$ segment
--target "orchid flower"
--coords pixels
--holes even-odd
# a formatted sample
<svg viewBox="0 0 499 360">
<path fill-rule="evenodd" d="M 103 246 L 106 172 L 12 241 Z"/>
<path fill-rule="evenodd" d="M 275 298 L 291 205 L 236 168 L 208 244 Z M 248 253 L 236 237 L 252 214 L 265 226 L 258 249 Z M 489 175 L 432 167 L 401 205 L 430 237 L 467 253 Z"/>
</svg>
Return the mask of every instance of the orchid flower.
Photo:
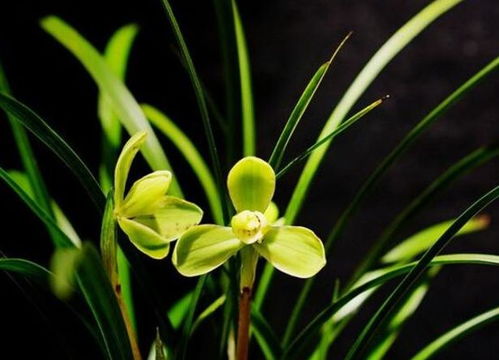
<svg viewBox="0 0 499 360">
<path fill-rule="evenodd" d="M 245 157 L 234 165 L 228 175 L 227 184 L 230 197 L 237 213 L 232 218 L 230 226 L 223 226 L 206 224 L 193 226 L 180 237 L 175 247 L 172 260 L 178 271 L 185 276 L 197 276 L 210 272 L 223 264 L 231 257 L 240 251 L 242 256 L 242 267 L 250 267 L 246 273 L 242 268 L 241 277 L 248 276 L 248 279 L 242 279 L 242 286 L 251 287 L 254 276 L 254 267 L 259 256 L 264 258 L 280 271 L 299 278 L 307 278 L 315 275 L 326 263 L 324 247 L 320 239 L 308 228 L 296 226 L 278 226 L 269 221 L 269 213 L 275 213 L 275 209 L 269 208 L 275 189 L 276 178 L 273 168 L 264 160 L 254 157 Z"/>
<path fill-rule="evenodd" d="M 114 189 L 114 199 L 115 207 L 114 214 L 120 227 L 134 245 L 141 251 L 152 258 L 161 259 L 167 256 L 170 243 L 179 238 L 181 234 L 194 225 L 199 224 L 204 212 L 195 204 L 167 194 L 170 185 L 172 181 L 172 175 L 170 171 L 156 171 L 141 178 L 132 185 L 126 196 L 124 196 L 127 177 L 133 160 L 146 138 L 146 132 L 139 132 L 129 139 L 125 145 L 118 159 L 115 170 Z"/>
</svg>

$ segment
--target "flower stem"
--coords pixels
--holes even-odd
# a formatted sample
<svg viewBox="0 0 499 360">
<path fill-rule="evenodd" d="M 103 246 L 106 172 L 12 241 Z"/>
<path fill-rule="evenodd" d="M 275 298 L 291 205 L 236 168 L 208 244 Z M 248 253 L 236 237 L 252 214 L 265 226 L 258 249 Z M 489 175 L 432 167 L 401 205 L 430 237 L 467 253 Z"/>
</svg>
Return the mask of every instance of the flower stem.
<svg viewBox="0 0 499 360">
<path fill-rule="evenodd" d="M 248 356 L 249 340 L 250 316 L 252 290 L 255 277 L 256 267 L 258 260 L 258 254 L 252 246 L 247 246 L 241 250 L 241 262 L 240 285 L 239 307 L 238 328 L 238 333 L 236 353 L 236 360 L 247 360 Z"/>
<path fill-rule="evenodd" d="M 237 355 L 236 360 L 248 360 L 249 337 L 250 317 L 251 295 L 251 288 L 247 287 L 244 287 L 241 292 L 239 300 L 239 309 L 238 328 L 237 349 L 236 351 Z"/>
</svg>

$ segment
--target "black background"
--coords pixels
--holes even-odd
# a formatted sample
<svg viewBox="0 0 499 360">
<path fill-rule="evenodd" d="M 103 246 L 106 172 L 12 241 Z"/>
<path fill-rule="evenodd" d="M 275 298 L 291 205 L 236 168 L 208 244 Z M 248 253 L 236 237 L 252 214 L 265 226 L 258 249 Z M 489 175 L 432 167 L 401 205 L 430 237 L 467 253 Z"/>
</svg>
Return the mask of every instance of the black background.
<svg viewBox="0 0 499 360">
<path fill-rule="evenodd" d="M 0 57 L 16 97 L 38 112 L 71 144 L 94 171 L 99 163 L 100 132 L 96 114 L 96 87 L 77 61 L 37 26 L 40 17 L 55 13 L 74 26 L 101 50 L 111 33 L 121 25 L 135 21 L 141 30 L 132 52 L 127 84 L 139 101 L 154 104 L 171 116 L 200 146 L 206 148 L 199 116 L 188 78 L 171 50 L 174 41 L 159 0 L 131 1 L 71 1 L 1 0 L 0 5 Z M 356 32 L 336 60 L 293 139 L 288 154 L 295 154 L 312 143 L 342 93 L 374 52 L 397 29 L 428 1 L 333 1 L 277 0 L 273 1 L 239 1 L 251 53 L 258 133 L 258 155 L 267 158 L 296 100 L 316 68 L 328 59 L 334 47 L 349 30 Z M 496 0 L 465 1 L 426 30 L 386 68 L 357 104 L 356 109 L 388 93 L 393 98 L 336 141 L 312 187 L 298 222 L 313 229 L 323 237 L 373 168 L 416 122 L 466 79 L 499 54 L 499 5 Z M 334 278 L 345 280 L 383 228 L 403 206 L 451 164 L 478 147 L 497 140 L 499 83 L 495 74 L 437 122 L 389 172 L 340 239 L 327 268 L 319 274 L 319 283 L 308 305 L 305 320 L 310 319 L 330 297 Z M 46 314 L 46 320 L 5 275 L 1 275 L 1 335 L 2 358 L 96 358 L 95 346 L 69 312 L 42 292 L 27 296 Z M 411 320 L 387 358 L 406 359 L 439 334 L 455 324 L 497 305 L 499 280 L 496 269 L 473 266 L 458 266 L 442 270 L 417 314 Z M 210 1 L 172 1 L 199 72 L 218 102 L 222 105 L 223 83 L 214 13 Z M 29 258 L 46 264 L 50 255 L 49 239 L 43 227 L 4 185 L 0 187 L 3 230 L 0 249 L 10 256 Z M 77 181 L 43 145 L 32 142 L 51 191 L 84 239 L 96 241 L 100 221 Z M 457 216 L 467 205 L 497 183 L 499 164 L 495 160 L 463 178 L 425 209 L 402 235 L 408 235 L 425 226 Z M 496 359 L 499 326 L 492 325 L 453 346 L 440 357 L 447 359 Z M 280 333 L 302 281 L 277 274 L 265 311 Z M 498 252 L 499 244 L 498 205 L 486 210 L 493 217 L 490 229 L 485 232 L 457 239 L 446 251 L 450 252 Z M 167 304 L 194 282 L 177 276 L 168 259 L 159 263 L 146 260 Z M 172 147 L 164 141 L 188 197 L 204 205 L 202 196 L 187 167 Z M 379 296 L 345 332 L 332 351 L 339 360 L 380 300 Z M 0 161 L 3 168 L 17 168 L 19 163 L 6 121 L 0 122 Z M 279 182 L 276 199 L 281 208 L 286 204 L 299 173 L 297 169 Z M 142 321 L 143 349 L 154 334 L 149 318 Z M 193 352 L 210 350 L 205 330 L 197 338 L 201 343 Z M 82 345 L 76 354 L 63 349 L 76 344 Z"/>
</svg>

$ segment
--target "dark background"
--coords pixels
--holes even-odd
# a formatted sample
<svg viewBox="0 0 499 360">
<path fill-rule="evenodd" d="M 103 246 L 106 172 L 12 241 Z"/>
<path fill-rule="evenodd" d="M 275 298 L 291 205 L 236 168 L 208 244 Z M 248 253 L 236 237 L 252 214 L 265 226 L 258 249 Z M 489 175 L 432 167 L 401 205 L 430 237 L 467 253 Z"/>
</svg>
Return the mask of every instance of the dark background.
<svg viewBox="0 0 499 360">
<path fill-rule="evenodd" d="M 40 17 L 56 13 L 76 28 L 101 50 L 112 32 L 122 25 L 135 21 L 141 29 L 132 53 L 127 84 L 139 101 L 154 104 L 171 116 L 201 147 L 205 146 L 201 123 L 187 76 L 170 49 L 175 44 L 159 0 L 127 1 L 67 1 L 6 0 L 0 2 L 0 56 L 16 97 L 38 112 L 71 144 L 94 171 L 99 163 L 100 130 L 96 116 L 96 87 L 77 61 L 37 26 Z M 295 154 L 313 142 L 338 99 L 365 63 L 385 40 L 429 1 L 333 1 L 278 0 L 272 1 L 239 1 L 251 53 L 258 133 L 258 155 L 267 158 L 298 96 L 318 66 L 328 59 L 334 47 L 349 30 L 356 32 L 333 65 L 293 139 L 288 154 Z M 412 126 L 466 79 L 499 54 L 499 5 L 496 0 L 465 1 L 428 28 L 386 68 L 354 108 L 358 109 L 383 95 L 391 93 L 392 99 L 336 141 L 314 183 L 298 223 L 314 229 L 324 237 L 365 178 Z M 478 147 L 497 140 L 499 82 L 495 74 L 437 122 L 391 170 L 342 236 L 307 308 L 306 320 L 311 318 L 330 297 L 334 278 L 345 280 L 383 228 L 403 206 L 451 164 Z M 2 332 L 0 343 L 3 354 L 17 353 L 16 358 L 95 358 L 95 346 L 71 314 L 41 291 L 24 296 L 5 275 L 0 275 Z M 499 280 L 496 269 L 476 266 L 457 266 L 442 270 L 417 314 L 411 320 L 387 358 L 404 360 L 448 328 L 497 305 Z M 210 1 L 172 1 L 199 72 L 218 102 L 222 105 L 223 83 L 214 13 Z M 29 258 L 47 264 L 51 245 L 43 227 L 3 184 L 0 188 L 3 230 L 0 249 L 10 256 Z M 34 147 L 51 192 L 84 239 L 96 241 L 100 221 L 79 184 L 52 154 L 34 140 Z M 420 213 L 403 235 L 408 235 L 425 226 L 455 217 L 480 195 L 496 184 L 499 166 L 497 159 L 464 177 Z M 446 359 L 496 359 L 499 325 L 491 325 L 458 343 L 440 356 Z M 269 320 L 281 331 L 302 281 L 277 274 L 266 308 Z M 499 252 L 499 208 L 495 204 L 486 211 L 493 217 L 489 231 L 455 240 L 447 252 Z M 168 260 L 160 262 L 146 261 L 159 288 L 163 289 L 166 304 L 194 282 L 179 279 Z M 202 204 L 204 199 L 179 155 L 164 141 L 188 197 Z M 354 321 L 331 351 L 340 359 L 381 298 L 377 299 Z M 0 122 L 0 161 L 3 168 L 17 168 L 19 163 L 6 121 Z M 286 204 L 300 171 L 296 170 L 280 181 L 276 198 L 281 208 Z M 153 334 L 150 318 L 143 321 L 143 349 Z M 73 344 L 83 344 L 75 355 L 65 352 Z M 201 353 L 210 347 L 201 337 Z"/>
</svg>

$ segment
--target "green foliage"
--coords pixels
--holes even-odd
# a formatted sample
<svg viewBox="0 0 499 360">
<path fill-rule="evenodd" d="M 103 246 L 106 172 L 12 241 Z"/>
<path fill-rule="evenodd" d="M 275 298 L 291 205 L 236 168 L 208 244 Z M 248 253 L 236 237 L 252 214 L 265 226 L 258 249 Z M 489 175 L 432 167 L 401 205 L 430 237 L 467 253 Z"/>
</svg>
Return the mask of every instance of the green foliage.
<svg viewBox="0 0 499 360">
<path fill-rule="evenodd" d="M 326 359 L 334 341 L 369 301 L 377 300 L 371 295 L 389 283 L 397 282 L 349 349 L 346 360 L 365 358 L 372 360 L 385 358 L 401 332 L 432 288 L 432 282 L 442 267 L 465 265 L 499 266 L 499 256 L 487 254 L 440 254 L 455 237 L 488 229 L 489 215 L 477 214 L 499 197 L 499 186 L 494 188 L 453 219 L 430 226 L 399 242 L 400 232 L 408 222 L 464 175 L 499 155 L 499 143 L 483 146 L 456 161 L 394 217 L 344 285 L 337 280 L 333 297 L 300 331 L 296 330 L 310 295 L 325 296 L 322 290 L 314 292 L 313 276 L 327 265 L 334 269 L 336 256 L 330 250 L 384 175 L 432 124 L 499 68 L 499 57 L 492 60 L 426 114 L 372 172 L 335 223 L 324 245 L 312 230 L 294 225 L 309 191 L 322 191 L 311 186 L 334 139 L 382 104 L 388 95 L 350 115 L 351 110 L 384 68 L 428 26 L 463 0 L 434 0 L 392 35 L 366 64 L 337 103 L 315 142 L 292 158 L 286 149 L 335 57 L 350 35 L 346 36 L 329 61 L 319 66 L 295 104 L 272 150 L 268 163 L 256 157 L 257 137 L 249 51 L 237 0 L 213 0 L 219 27 L 225 80 L 225 108 L 221 112 L 199 75 L 170 0 L 161 0 L 177 43 L 180 60 L 190 78 L 208 147 L 209 159 L 190 137 L 199 124 L 189 123 L 193 129 L 182 129 L 163 112 L 150 105 L 139 105 L 124 83 L 128 62 L 139 28 L 133 24 L 121 27 L 111 37 L 102 54 L 67 23 L 53 15 L 42 19 L 41 26 L 79 60 L 97 85 L 97 117 L 101 124 L 102 158 L 99 167 L 99 181 L 73 148 L 40 116 L 12 96 L 3 70 L 0 66 L 0 107 L 6 112 L 22 166 L 20 170 L 0 170 L 0 178 L 46 227 L 54 250 L 49 269 L 25 259 L 0 257 L 0 270 L 21 275 L 49 289 L 84 321 L 107 359 L 143 359 L 139 345 L 152 344 L 150 359 L 187 359 L 195 353 L 197 336 L 208 336 L 222 357 L 244 359 L 245 346 L 253 346 L 251 358 L 280 359 L 307 358 Z M 67 165 L 84 187 L 98 211 L 82 215 L 76 206 L 66 215 L 57 204 L 45 184 L 43 170 L 39 169 L 26 129 L 39 139 Z M 263 304 L 271 289 L 274 267 L 287 274 L 307 280 L 293 306 L 281 338 Z M 214 224 L 200 224 L 204 211 L 195 204 L 184 200 L 180 185 L 189 174 L 176 175 L 153 128 L 158 129 L 185 158 L 205 195 Z M 499 318 L 496 307 L 453 328 L 416 353 L 412 360 L 428 359 L 475 330 Z M 182 296 L 166 281 L 154 282 L 144 255 L 159 260 L 166 257 L 173 242 L 172 267 L 162 260 L 168 272 L 176 268 L 184 277 L 200 276 Z M 272 199 L 279 179 L 307 160 L 282 217 Z M 69 218 L 75 216 L 89 216 L 101 221 L 100 232 L 87 234 L 91 241 L 82 243 Z M 140 151 L 152 171 L 134 182 L 128 182 L 132 162 Z M 169 306 L 158 294 L 157 287 L 170 291 L 178 301 Z M 144 328 L 141 316 L 155 319 L 156 336 L 146 337 L 154 331 Z M 136 308 L 132 297 L 138 292 L 149 306 Z M 268 264 L 259 278 L 256 267 L 261 257 Z M 217 119 L 221 136 L 213 130 L 212 117 Z M 131 137 L 123 146 L 122 126 Z M 224 167 L 219 148 L 226 150 Z M 222 170 L 230 167 L 225 184 Z M 100 253 L 91 243 L 100 244 Z"/>
</svg>

